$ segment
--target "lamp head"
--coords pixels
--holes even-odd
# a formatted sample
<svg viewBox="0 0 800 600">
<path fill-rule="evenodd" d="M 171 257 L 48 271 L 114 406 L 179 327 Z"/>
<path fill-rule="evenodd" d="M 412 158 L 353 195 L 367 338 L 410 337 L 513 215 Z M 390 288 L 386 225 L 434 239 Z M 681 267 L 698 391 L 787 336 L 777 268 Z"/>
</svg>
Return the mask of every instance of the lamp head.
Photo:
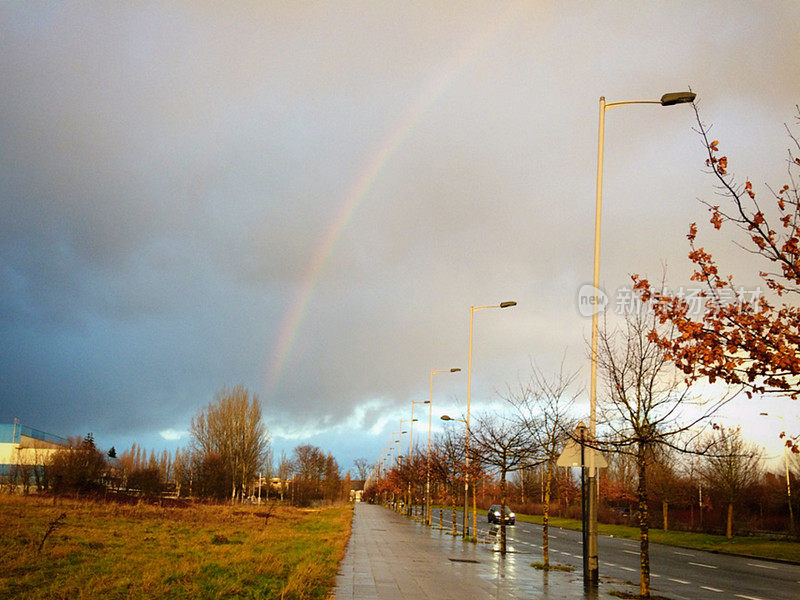
<svg viewBox="0 0 800 600">
<path fill-rule="evenodd" d="M 444 421 L 449 421 L 453 419 L 447 415 L 443 415 L 439 418 Z"/>
<path fill-rule="evenodd" d="M 459 372 L 462 370 L 459 368 L 452 368 L 451 367 L 450 372 Z"/>
<path fill-rule="evenodd" d="M 501 308 L 506 308 L 516 306 L 516 301 L 504 301 L 506 302 L 501 302 L 499 306 Z"/>
<path fill-rule="evenodd" d="M 660 102 L 662 106 L 668 106 L 685 103 L 692 103 L 696 97 L 695 93 L 686 91 L 688 92 L 679 92 L 667 93 L 663 95 Z"/>
</svg>

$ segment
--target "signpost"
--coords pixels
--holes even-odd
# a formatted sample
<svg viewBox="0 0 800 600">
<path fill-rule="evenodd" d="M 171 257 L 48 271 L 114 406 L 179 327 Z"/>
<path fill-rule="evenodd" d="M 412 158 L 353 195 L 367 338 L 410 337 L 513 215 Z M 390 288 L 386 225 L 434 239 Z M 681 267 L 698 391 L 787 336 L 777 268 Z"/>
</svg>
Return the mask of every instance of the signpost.
<svg viewBox="0 0 800 600">
<path fill-rule="evenodd" d="M 580 477 L 581 483 L 581 500 L 583 567 L 584 583 L 589 582 L 591 576 L 589 568 L 589 542 L 587 490 L 585 485 L 587 462 L 591 472 L 590 477 L 596 476 L 594 472 L 594 468 L 606 468 L 608 464 L 604 456 L 597 450 L 586 446 L 588 429 L 584 423 L 580 422 L 573 433 L 573 439 L 567 442 L 563 451 L 557 460 L 557 466 L 570 467 L 579 467 L 581 471 Z"/>
</svg>

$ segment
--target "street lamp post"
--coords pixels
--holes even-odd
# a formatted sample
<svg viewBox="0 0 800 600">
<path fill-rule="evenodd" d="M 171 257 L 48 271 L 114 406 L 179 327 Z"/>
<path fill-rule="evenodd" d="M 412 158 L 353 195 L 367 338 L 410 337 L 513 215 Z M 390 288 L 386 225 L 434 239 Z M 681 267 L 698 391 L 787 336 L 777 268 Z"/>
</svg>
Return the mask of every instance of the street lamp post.
<svg viewBox="0 0 800 600">
<path fill-rule="evenodd" d="M 497 305 L 479 306 L 470 306 L 470 313 L 468 355 L 467 384 L 467 410 L 466 417 L 465 468 L 464 505 L 463 528 L 463 535 L 465 538 L 469 535 L 467 515 L 469 483 L 469 445 L 470 429 L 469 424 L 470 420 L 471 398 L 472 345 L 473 335 L 473 316 L 475 311 L 490 308 L 506 308 L 516 306 L 516 301 L 506 301 Z M 477 514 L 476 507 L 473 507 L 473 531 L 477 530 Z"/>
<path fill-rule="evenodd" d="M 465 440 L 468 439 L 469 429 L 470 429 L 468 421 L 464 419 L 453 418 L 447 415 L 443 415 L 439 418 L 444 421 L 458 421 L 465 424 Z M 467 536 L 466 530 L 467 524 L 467 497 L 465 493 L 465 499 L 463 520 L 462 529 L 462 536 L 466 538 Z M 454 515 L 453 520 L 453 533 L 455 536 L 455 525 L 456 523 Z M 465 482 L 468 477 L 468 470 L 465 469 Z M 465 442 L 465 455 L 467 455 L 467 447 Z M 468 468 L 468 462 L 465 462 L 465 463 Z M 455 504 L 453 508 L 455 509 Z"/>
<path fill-rule="evenodd" d="M 789 459 L 786 444 L 783 448 L 784 452 L 785 473 L 787 492 L 787 496 L 789 512 L 790 530 L 790 534 L 794 536 L 795 529 L 791 493 L 790 475 L 789 466 Z M 771 415 L 781 420 L 783 424 L 783 415 Z M 761 412 L 759 416 L 771 416 L 766 412 Z"/>
<path fill-rule="evenodd" d="M 410 419 L 400 419 L 400 427 L 401 431 L 397 441 L 398 447 L 398 468 L 403 464 L 401 460 L 403 457 L 399 454 L 400 450 L 400 443 L 402 439 L 402 435 L 409 432 L 407 431 L 402 431 L 403 423 L 411 423 L 411 427 L 413 427 L 413 424 Z M 407 511 L 408 507 L 408 502 L 403 510 Z M 409 456 L 406 463 L 410 465 L 410 458 Z"/>
<path fill-rule="evenodd" d="M 414 405 L 417 401 L 411 401 L 411 416 L 409 428 L 409 451 L 407 465 L 408 463 L 408 504 L 406 511 L 407 516 L 412 516 L 413 510 L 411 475 L 413 452 L 413 422 L 419 421 L 413 417 Z"/>
<path fill-rule="evenodd" d="M 660 100 L 641 100 L 606 103 L 605 98 L 601 96 L 599 103 L 599 119 L 595 232 L 594 256 L 592 333 L 591 344 L 590 409 L 589 439 L 594 440 L 596 433 L 596 404 L 597 382 L 598 306 L 600 245 L 603 163 L 604 125 L 606 111 L 615 107 L 632 104 L 658 104 L 665 106 L 694 102 L 695 94 L 690 92 L 665 93 Z M 597 535 L 597 480 L 594 459 L 594 452 L 590 452 L 588 464 L 589 472 L 589 579 L 593 584 L 598 582 Z"/>
<path fill-rule="evenodd" d="M 426 523 L 429 527 L 432 523 L 431 514 L 430 478 L 431 441 L 431 428 L 433 384 L 433 375 L 438 373 L 447 372 L 460 372 L 461 368 L 452 368 L 448 370 L 431 370 L 430 375 L 430 395 L 427 403 L 429 407 L 428 434 L 428 446 L 426 466 L 426 501 L 425 515 Z"/>
</svg>

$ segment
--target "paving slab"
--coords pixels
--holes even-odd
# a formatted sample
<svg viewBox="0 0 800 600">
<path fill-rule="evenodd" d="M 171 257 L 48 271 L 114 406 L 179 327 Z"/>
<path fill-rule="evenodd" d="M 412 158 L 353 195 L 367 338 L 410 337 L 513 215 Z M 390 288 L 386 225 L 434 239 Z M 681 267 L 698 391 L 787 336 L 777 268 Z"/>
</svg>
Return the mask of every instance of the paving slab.
<svg viewBox="0 0 800 600">
<path fill-rule="evenodd" d="M 541 599 L 546 600 L 591 598 L 600 600 L 609 598 L 613 589 L 631 591 L 631 587 L 623 583 L 601 586 L 600 590 L 584 590 L 581 574 L 558 572 L 544 573 L 531 567 L 532 562 L 540 560 L 541 556 L 532 551 L 509 553 L 504 557 L 490 546 L 469 543 L 440 530 L 427 527 L 381 506 L 356 502 L 351 536 L 345 557 L 341 565 L 334 592 L 336 600 L 446 600 Z"/>
</svg>

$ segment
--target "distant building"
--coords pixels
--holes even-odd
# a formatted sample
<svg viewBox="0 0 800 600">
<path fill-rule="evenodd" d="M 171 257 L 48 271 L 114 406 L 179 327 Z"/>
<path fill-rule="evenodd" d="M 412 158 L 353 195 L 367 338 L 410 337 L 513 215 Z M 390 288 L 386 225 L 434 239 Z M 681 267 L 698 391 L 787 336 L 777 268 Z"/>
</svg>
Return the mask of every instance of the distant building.
<svg viewBox="0 0 800 600">
<path fill-rule="evenodd" d="M 0 477 L 6 478 L 15 468 L 41 466 L 47 464 L 57 450 L 68 446 L 68 440 L 15 422 L 11 424 L 0 424 Z"/>
<path fill-rule="evenodd" d="M 350 493 L 350 498 L 349 498 L 351 502 L 361 502 L 362 497 L 366 480 L 351 480 Z"/>
</svg>

